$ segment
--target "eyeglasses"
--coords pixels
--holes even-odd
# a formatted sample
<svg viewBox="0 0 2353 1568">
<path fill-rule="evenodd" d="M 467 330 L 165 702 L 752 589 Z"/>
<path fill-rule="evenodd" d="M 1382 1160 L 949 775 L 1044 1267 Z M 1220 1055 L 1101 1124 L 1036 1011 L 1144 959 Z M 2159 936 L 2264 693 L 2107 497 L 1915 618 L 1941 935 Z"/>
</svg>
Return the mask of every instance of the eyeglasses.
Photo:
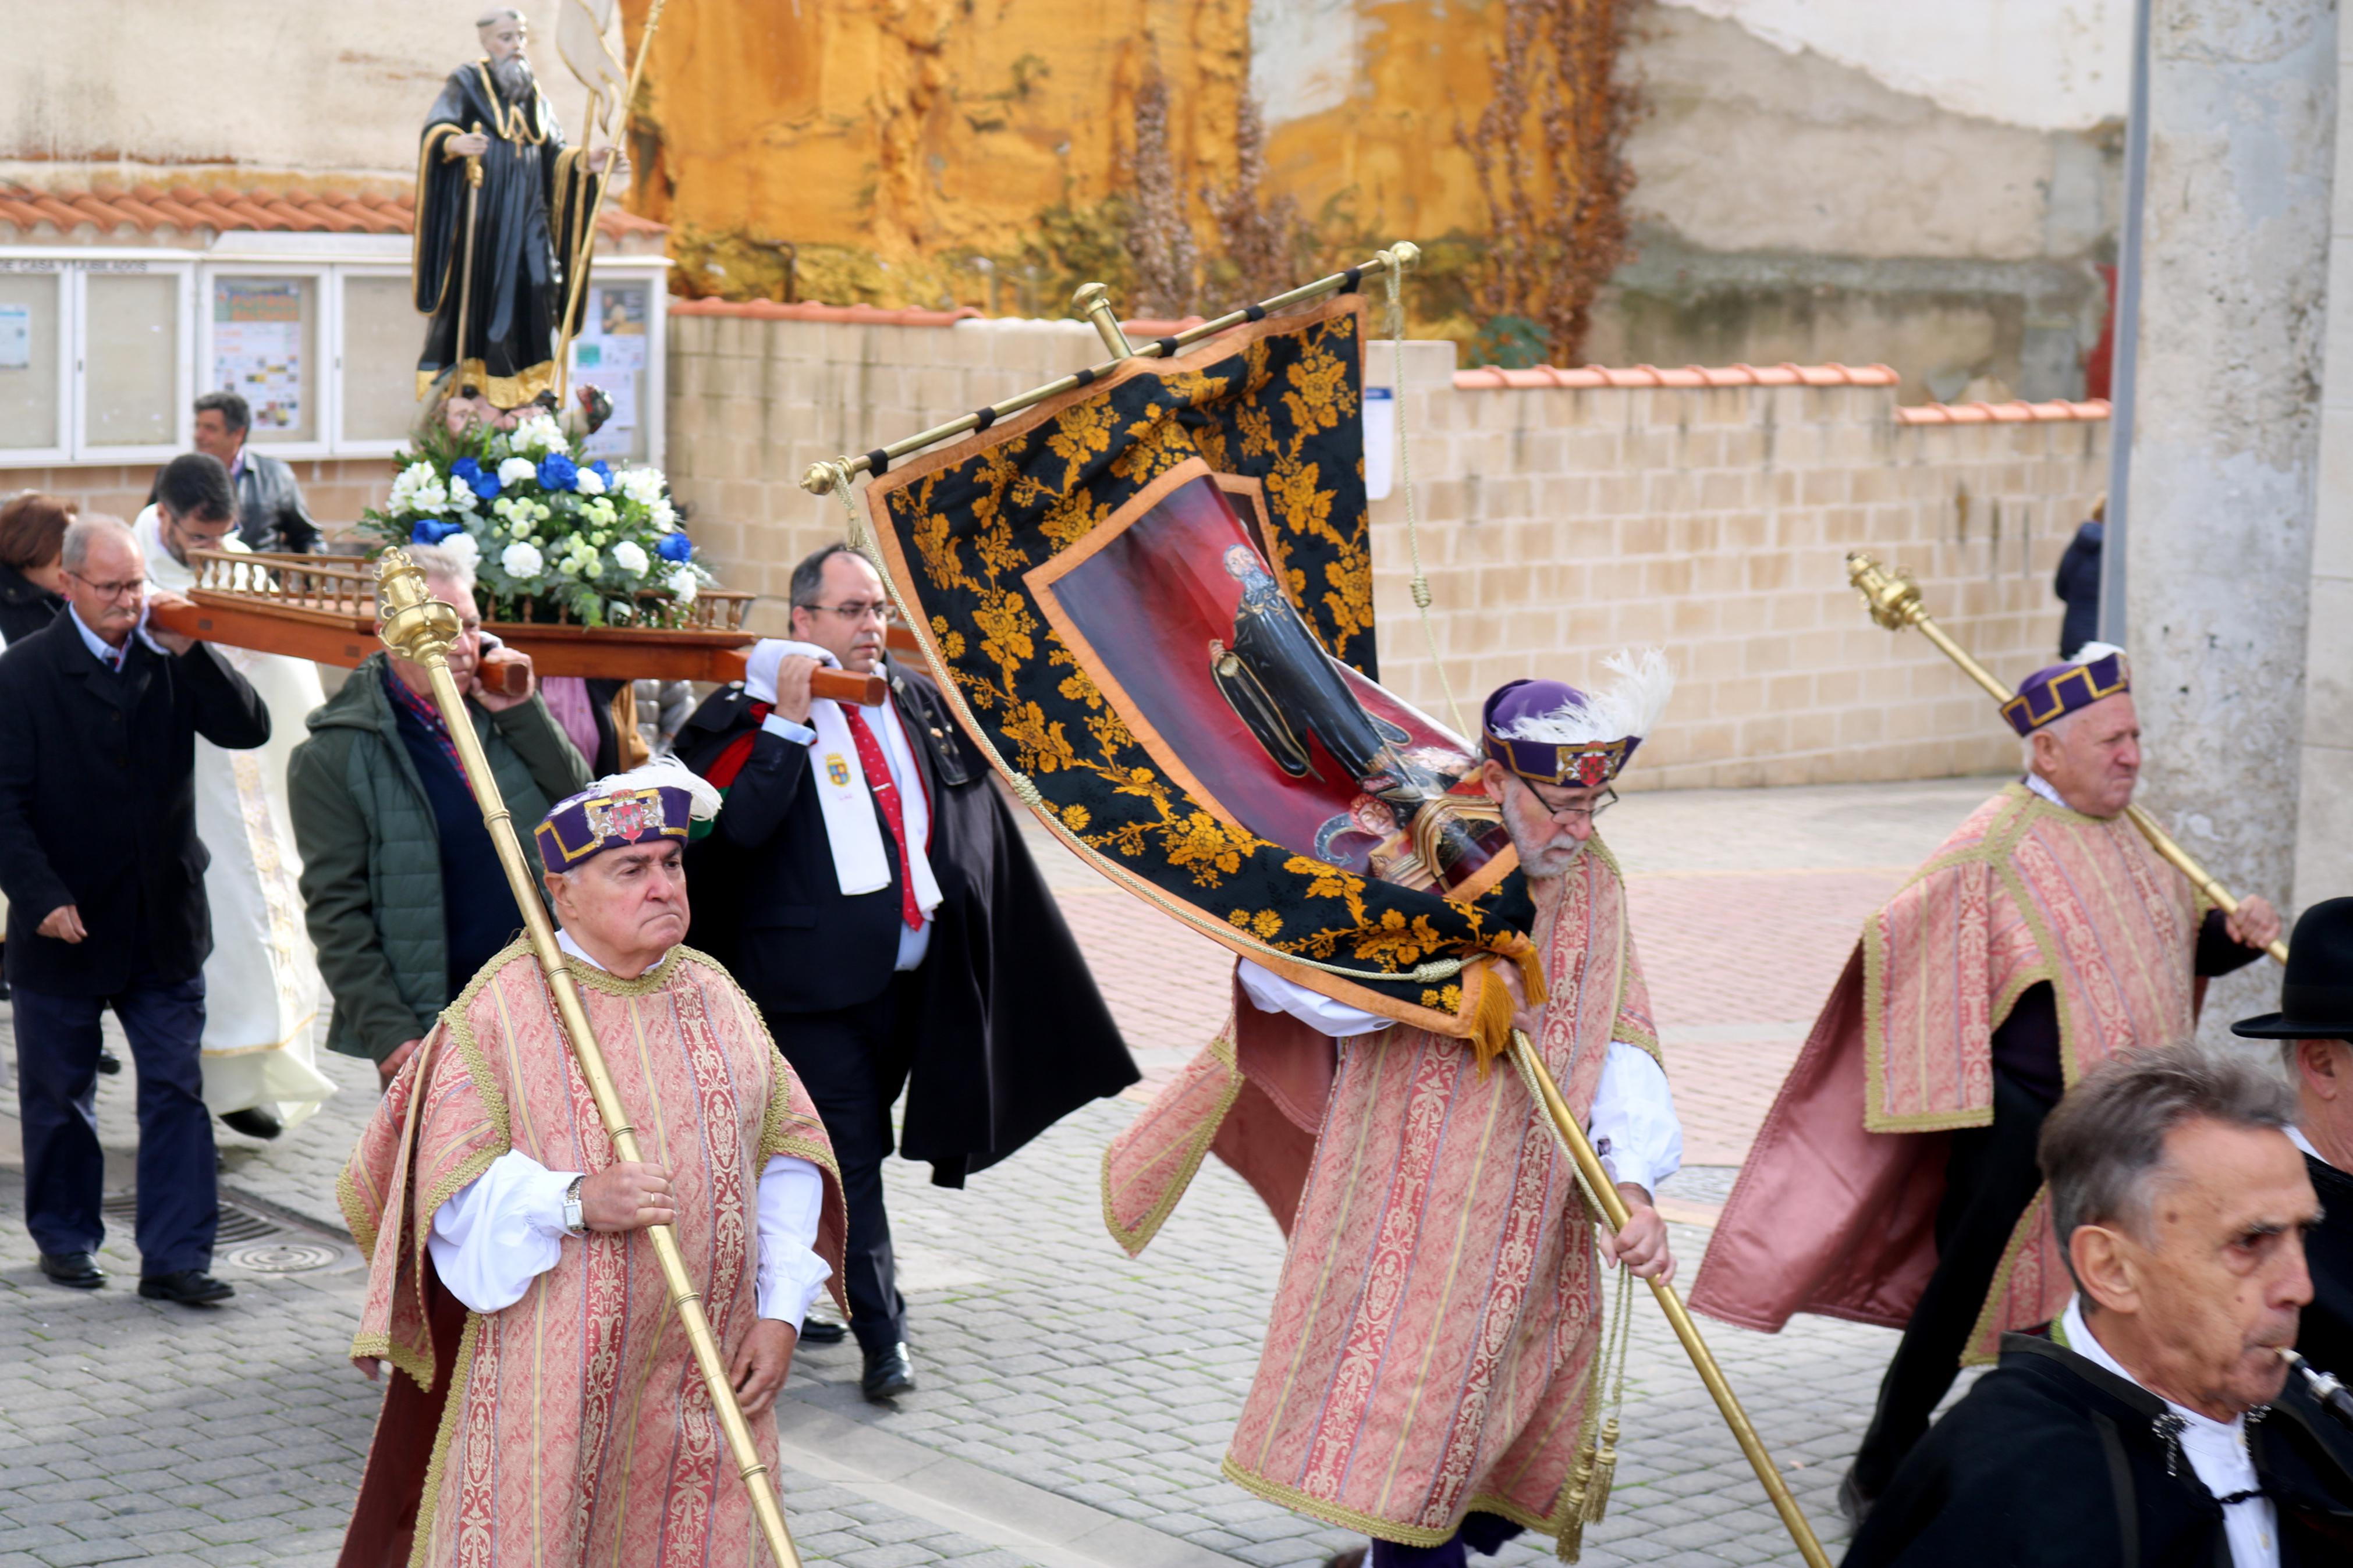
<svg viewBox="0 0 2353 1568">
<path fill-rule="evenodd" d="M 894 611 L 887 600 L 867 603 L 855 602 L 834 605 L 811 605 L 797 606 L 814 613 L 824 613 L 837 616 L 845 622 L 855 623 L 870 619 L 878 620 L 887 625 L 895 618 Z"/>
<path fill-rule="evenodd" d="M 1556 808 L 1533 786 L 1529 786 L 1529 793 L 1550 818 L 1557 822 L 1567 823 L 1582 818 L 1589 822 L 1619 802 L 1613 788 L 1605 786 L 1601 794 L 1588 805 L 1573 805 Z"/>
<path fill-rule="evenodd" d="M 100 582 L 90 579 L 79 573 L 69 570 L 66 574 L 71 576 L 101 597 L 107 599 L 119 599 L 143 588 L 145 584 L 143 577 L 114 582 Z"/>
</svg>

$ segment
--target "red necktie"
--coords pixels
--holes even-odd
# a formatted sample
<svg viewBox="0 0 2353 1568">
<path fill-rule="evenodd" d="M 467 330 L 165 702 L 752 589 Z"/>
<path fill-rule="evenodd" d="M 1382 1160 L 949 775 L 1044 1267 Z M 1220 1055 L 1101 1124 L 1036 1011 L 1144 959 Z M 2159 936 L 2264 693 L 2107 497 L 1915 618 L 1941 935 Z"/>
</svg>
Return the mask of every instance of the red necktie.
<svg viewBox="0 0 2353 1568">
<path fill-rule="evenodd" d="M 902 913 L 905 924 L 910 930 L 920 928 L 923 921 L 913 884 L 901 800 L 880 742 L 859 709 L 846 702 L 839 707 L 857 749 L 864 775 L 881 811 L 896 847 L 902 896 Z"/>
</svg>

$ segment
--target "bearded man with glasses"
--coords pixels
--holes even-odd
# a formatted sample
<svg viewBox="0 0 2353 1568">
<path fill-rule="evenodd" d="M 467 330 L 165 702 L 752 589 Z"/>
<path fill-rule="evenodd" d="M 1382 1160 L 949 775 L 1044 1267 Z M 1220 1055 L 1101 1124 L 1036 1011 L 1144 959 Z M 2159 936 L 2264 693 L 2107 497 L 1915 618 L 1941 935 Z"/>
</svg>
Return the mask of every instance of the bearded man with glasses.
<svg viewBox="0 0 2353 1568">
<path fill-rule="evenodd" d="M 252 750 L 270 739 L 270 712 L 248 683 L 210 647 L 148 627 L 150 606 L 174 595 L 148 592 L 146 565 L 132 532 L 118 519 L 88 517 L 69 524 L 62 546 L 68 611 L 0 656 L 0 886 L 8 894 L 7 970 L 12 991 L 26 1160 L 26 1216 L 45 1277 L 69 1289 L 99 1289 L 106 1279 L 94 1257 L 105 1238 L 100 1204 L 105 1166 L 93 1116 L 101 1016 L 111 1006 L 126 1032 L 138 1071 L 137 1247 L 142 1258 L 141 1296 L 194 1305 L 215 1303 L 233 1291 L 208 1273 L 217 1215 L 214 1139 L 201 1089 L 200 1047 L 206 1022 L 204 965 L 214 942 L 204 880 L 208 856 L 195 831 L 195 748 L 198 736 L 225 750 Z"/>
<path fill-rule="evenodd" d="M 681 732 L 676 753 L 724 795 L 712 831 L 687 851 L 697 898 L 691 943 L 714 955 L 749 992 L 818 1110 L 838 1160 L 849 1214 L 844 1283 L 869 1400 L 886 1401 L 915 1386 L 883 1197 L 882 1162 L 894 1150 L 892 1110 L 903 1088 L 907 1100 L 898 1152 L 932 1164 L 934 1184 L 957 1187 L 1087 1101 L 1118 1093 L 1140 1076 L 1008 810 L 928 677 L 884 657 L 891 609 L 882 580 L 861 554 L 835 543 L 803 560 L 791 576 L 791 639 L 766 639 L 750 654 L 745 682 L 713 694 Z M 886 676 L 888 700 L 871 708 L 813 697 L 810 678 L 825 666 Z M 802 1339 L 835 1343 L 839 1329 L 812 1321 Z"/>
</svg>

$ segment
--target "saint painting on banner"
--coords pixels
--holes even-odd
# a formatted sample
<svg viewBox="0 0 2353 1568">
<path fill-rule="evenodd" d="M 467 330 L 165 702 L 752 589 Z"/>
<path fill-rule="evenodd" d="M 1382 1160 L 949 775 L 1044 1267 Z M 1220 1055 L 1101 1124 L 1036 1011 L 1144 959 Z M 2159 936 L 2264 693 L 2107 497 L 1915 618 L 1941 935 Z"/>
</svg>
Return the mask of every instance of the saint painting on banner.
<svg viewBox="0 0 2353 1568">
<path fill-rule="evenodd" d="M 412 268 L 415 306 L 431 317 L 418 366 L 417 395 L 424 397 L 454 366 L 453 396 L 481 396 L 500 409 L 512 409 L 554 392 L 557 382 L 557 328 L 573 277 L 585 263 L 598 180 L 612 169 L 614 149 L 589 153 L 566 147 L 562 124 L 537 83 L 526 50 L 526 27 L 519 13 L 495 9 L 479 25 L 485 56 L 453 70 L 427 116 L 419 150 Z"/>
</svg>

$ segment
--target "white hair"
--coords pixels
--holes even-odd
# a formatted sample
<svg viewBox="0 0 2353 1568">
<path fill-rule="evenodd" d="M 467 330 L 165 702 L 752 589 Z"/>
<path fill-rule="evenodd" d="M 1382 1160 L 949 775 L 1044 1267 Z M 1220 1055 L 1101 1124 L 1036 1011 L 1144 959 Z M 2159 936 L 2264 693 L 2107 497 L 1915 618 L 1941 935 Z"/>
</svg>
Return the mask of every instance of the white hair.
<svg viewBox="0 0 2353 1568">
<path fill-rule="evenodd" d="M 1522 717 L 1503 732 L 1505 738 L 1562 746 L 1645 737 L 1655 728 L 1672 692 L 1676 676 L 1662 650 L 1651 647 L 1639 650 L 1622 650 L 1604 660 L 1604 667 L 1621 677 L 1609 689 L 1584 694 L 1546 713 Z"/>
<path fill-rule="evenodd" d="M 430 581 L 441 583 L 460 590 L 470 597 L 477 583 L 474 565 L 460 552 L 444 544 L 425 544 L 412 543 L 403 547 L 407 557 Z"/>
<path fill-rule="evenodd" d="M 510 8 L 493 8 L 481 15 L 476 25 L 479 31 L 488 30 L 510 19 L 528 26 L 528 20 L 520 10 Z"/>
<path fill-rule="evenodd" d="M 2063 714 L 2021 737 L 2021 766 L 2028 772 L 2033 772 L 2035 734 L 2049 733 L 2055 740 L 2087 710 L 2078 709 Z M 2114 645 L 2094 640 L 2084 644 L 2065 663 L 2075 665 L 2087 665 L 2110 656 L 2122 655 L 2125 650 Z"/>
<path fill-rule="evenodd" d="M 121 538 L 135 551 L 139 549 L 137 535 L 121 518 L 102 514 L 81 514 L 69 522 L 61 540 L 59 563 L 63 570 L 79 574 L 86 564 L 91 546 L 100 538 Z"/>
</svg>

